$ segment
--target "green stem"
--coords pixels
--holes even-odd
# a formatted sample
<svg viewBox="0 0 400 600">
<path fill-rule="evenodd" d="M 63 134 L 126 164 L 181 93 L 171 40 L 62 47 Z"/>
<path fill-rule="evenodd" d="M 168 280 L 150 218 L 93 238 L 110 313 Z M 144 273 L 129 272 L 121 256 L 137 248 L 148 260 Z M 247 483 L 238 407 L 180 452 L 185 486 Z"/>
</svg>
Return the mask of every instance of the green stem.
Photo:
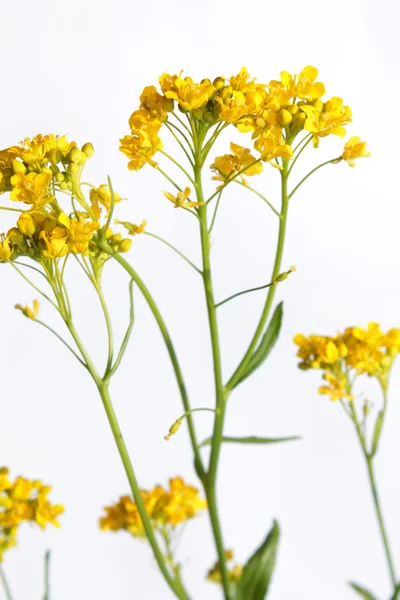
<svg viewBox="0 0 400 600">
<path fill-rule="evenodd" d="M 350 401 L 350 415 L 356 429 L 357 434 L 366 463 L 369 481 L 375 510 L 379 527 L 390 577 L 394 592 L 396 591 L 397 583 L 394 564 L 388 535 L 383 516 L 382 508 L 377 486 L 374 470 L 373 459 L 374 458 L 368 451 L 366 444 L 365 437 L 363 433 L 352 401 Z M 384 400 L 386 405 L 386 392 L 384 389 Z"/>
<path fill-rule="evenodd" d="M 188 139 L 183 132 L 180 131 L 178 127 L 171 123 L 165 122 L 166 127 L 167 127 L 171 134 L 174 138 L 185 154 L 188 160 L 192 167 L 193 169 L 194 165 L 192 158 L 189 154 L 187 150 L 176 134 L 174 133 L 173 129 L 177 130 L 182 136 L 185 140 L 190 150 L 192 150 L 191 144 L 190 143 Z M 193 150 L 192 152 L 192 157 L 193 155 Z M 171 131 L 171 127 L 173 128 Z"/>
<path fill-rule="evenodd" d="M 324 162 L 316 167 L 307 174 L 296 186 L 289 195 L 288 198 L 289 200 L 304 182 L 313 174 L 321 168 L 329 164 L 335 163 L 335 161 L 339 161 L 342 160 L 340 156 L 336 158 L 332 159 Z"/>
<path fill-rule="evenodd" d="M 134 281 L 143 295 L 157 323 L 167 348 L 179 388 L 183 404 L 185 411 L 190 411 L 190 405 L 189 400 L 180 366 L 173 343 L 165 323 L 157 306 L 152 296 L 142 280 L 133 268 L 121 255 L 117 253 L 103 240 L 100 243 L 102 249 L 109 254 L 121 265 Z M 204 481 L 205 472 L 201 456 L 199 449 L 193 420 L 190 414 L 187 418 L 190 438 L 195 457 L 195 465 L 196 471 L 200 479 Z"/>
<path fill-rule="evenodd" d="M 5 573 L 2 565 L 0 561 L 0 579 L 6 596 L 7 600 L 13 600 L 13 596 L 11 590 L 7 581 Z"/>
<path fill-rule="evenodd" d="M 130 315 L 128 327 L 122 343 L 118 354 L 114 364 L 108 373 L 107 377 L 104 379 L 110 380 L 111 378 L 117 370 L 121 362 L 127 347 L 134 324 L 135 318 L 134 310 L 133 293 L 133 285 L 134 281 L 132 279 L 129 284 L 130 310 Z"/>
<path fill-rule="evenodd" d="M 43 292 L 25 276 L 21 270 L 17 268 L 13 262 L 9 260 L 9 263 L 30 286 L 49 302 L 57 311 L 59 310 L 56 304 Z"/>
<path fill-rule="evenodd" d="M 262 334 L 271 309 L 275 294 L 276 286 L 272 285 L 269 289 L 269 292 L 258 325 L 248 348 L 242 360 L 226 385 L 226 389 L 231 390 L 239 382 L 247 367 L 259 340 Z M 287 174 L 288 164 L 288 159 L 283 159 L 284 167 L 282 171 L 280 171 L 282 183 L 281 186 L 281 217 L 279 223 L 278 241 L 277 246 L 274 264 L 272 272 L 271 281 L 274 281 L 281 271 L 281 266 L 283 254 L 286 230 L 288 211 L 288 205 L 289 199 L 287 191 L 288 178 Z"/>
<path fill-rule="evenodd" d="M 45 591 L 43 600 L 50 600 L 50 559 L 51 555 L 50 551 L 47 551 L 45 555 L 44 568 L 44 585 Z"/>
<path fill-rule="evenodd" d="M 192 184 L 193 185 L 194 185 L 194 181 L 193 179 L 186 170 L 180 163 L 167 153 L 163 150 L 160 150 L 160 153 L 164 155 L 167 158 L 181 170 L 186 176 Z"/>
<path fill-rule="evenodd" d="M 216 408 L 209 466 L 205 486 L 209 514 L 220 565 L 222 582 L 225 600 L 230 600 L 230 584 L 226 560 L 225 551 L 217 505 L 216 484 L 221 445 L 222 441 L 226 402 L 227 398 L 223 383 L 218 327 L 212 280 L 210 256 L 210 239 L 207 220 L 207 206 L 203 203 L 198 210 L 200 225 L 200 230 L 203 268 L 203 278 L 213 357 L 216 401 Z M 201 175 L 201 157 L 199 157 L 195 168 L 196 190 L 197 200 L 204 203 Z"/>
<path fill-rule="evenodd" d="M 48 325 L 40 320 L 36 318 L 34 321 L 48 330 L 64 344 L 68 349 L 82 365 L 86 368 L 86 366 L 84 362 L 68 343 L 52 328 Z"/>
<path fill-rule="evenodd" d="M 144 233 L 149 236 L 162 242 L 163 243 L 176 253 L 182 258 L 195 270 L 200 274 L 201 274 L 201 270 L 189 259 L 180 251 L 174 246 L 161 237 L 155 234 L 145 231 Z"/>
<path fill-rule="evenodd" d="M 102 289 L 100 281 L 95 283 L 95 288 L 99 297 L 100 302 L 104 316 L 106 324 L 107 333 L 108 341 L 108 354 L 106 368 L 104 377 L 106 377 L 112 367 L 113 361 L 114 350 L 113 331 L 112 326 L 111 319 Z"/>
<path fill-rule="evenodd" d="M 311 141 L 314 134 L 310 134 L 304 138 L 295 148 L 293 152 L 294 155 L 296 151 L 302 144 L 304 144 L 299 151 L 295 157 L 290 167 L 288 172 L 288 176 L 289 176 L 295 164 L 302 153 Z"/>
<path fill-rule="evenodd" d="M 179 587 L 166 566 L 164 558 L 155 536 L 150 519 L 147 513 L 140 489 L 136 477 L 119 425 L 110 397 L 107 383 L 101 382 L 98 388 L 109 423 L 131 488 L 132 493 L 140 515 L 147 538 L 152 548 L 158 566 L 166 581 L 177 598 L 184 600 L 188 600 L 187 594 Z"/>
<path fill-rule="evenodd" d="M 270 287 L 274 285 L 274 282 L 261 286 L 248 289 L 242 291 L 234 294 L 230 296 L 222 301 L 216 304 L 215 303 L 215 308 L 217 308 L 223 305 L 233 299 L 242 295 L 256 291 L 262 290 Z"/>
<path fill-rule="evenodd" d="M 259 192 L 250 186 L 243 183 L 244 182 L 236 181 L 237 184 L 251 191 L 263 200 L 280 219 L 281 217 L 280 212 L 275 209 L 275 208 L 268 200 L 268 199 Z"/>
<path fill-rule="evenodd" d="M 208 230 L 208 233 L 211 234 L 213 228 L 215 223 L 217 214 L 221 199 L 222 194 L 222 190 L 219 194 L 214 211 L 210 226 Z"/>
</svg>

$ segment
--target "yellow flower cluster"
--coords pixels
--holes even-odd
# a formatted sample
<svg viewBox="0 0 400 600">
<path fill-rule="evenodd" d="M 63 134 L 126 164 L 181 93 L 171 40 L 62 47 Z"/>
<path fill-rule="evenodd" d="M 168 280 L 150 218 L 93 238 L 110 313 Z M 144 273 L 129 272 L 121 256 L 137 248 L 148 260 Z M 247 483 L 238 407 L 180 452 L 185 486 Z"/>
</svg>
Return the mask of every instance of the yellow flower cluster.
<svg viewBox="0 0 400 600">
<path fill-rule="evenodd" d="M 236 585 L 241 577 L 244 568 L 240 565 L 236 564 L 229 568 L 228 574 L 230 581 L 231 585 Z M 208 580 L 216 583 L 221 584 L 222 580 L 219 560 L 214 565 L 210 570 L 207 575 Z M 233 561 L 233 551 L 228 549 L 225 553 L 226 560 L 229 562 Z"/>
<path fill-rule="evenodd" d="M 43 530 L 48 523 L 59 528 L 58 516 L 64 512 L 63 505 L 52 505 L 48 498 L 51 488 L 40 481 L 26 479 L 20 476 L 11 481 L 8 468 L 0 468 L 0 562 L 3 558 L 3 554 L 6 550 L 16 545 L 18 528 L 24 522 L 36 523 Z"/>
<path fill-rule="evenodd" d="M 351 327 L 333 337 L 314 335 L 307 337 L 298 333 L 294 338 L 294 342 L 299 348 L 297 355 L 301 360 L 298 366 L 303 370 L 314 369 L 321 369 L 324 373 L 323 377 L 327 385 L 320 386 L 319 392 L 330 396 L 331 400 L 346 399 L 352 399 L 350 382 L 353 376 L 365 374 L 379 379 L 385 385 L 395 357 L 400 353 L 400 329 L 393 328 L 385 334 L 381 330 L 378 324 L 371 322 L 366 329 L 358 327 Z"/>
<path fill-rule="evenodd" d="M 100 219 L 102 208 L 109 214 L 111 203 L 111 192 L 106 184 L 90 190 L 90 207 L 86 205 L 84 199 L 75 198 L 85 210 L 78 212 L 72 202 L 71 208 L 64 212 L 54 194 L 58 190 L 72 197 L 74 182 L 78 181 L 81 172 L 86 161 L 94 152 L 92 144 L 86 142 L 80 150 L 74 142 L 69 142 L 65 136 L 45 135 L 40 134 L 31 139 L 27 138 L 18 145 L 0 151 L 0 194 L 8 191 L 10 200 L 28 206 L 21 209 L 12 207 L 16 211 L 21 213 L 15 225 L 6 233 L 0 234 L 0 262 L 6 262 L 22 255 L 39 261 L 63 257 L 70 253 L 88 255 L 96 255 L 98 251 L 94 235 L 100 228 Z M 115 250 L 126 251 L 131 242 L 127 239 L 120 248 L 121 236 L 114 243 Z M 113 194 L 116 203 L 122 200 L 118 194 Z M 110 229 L 106 234 L 111 239 L 112 233 Z"/>
<path fill-rule="evenodd" d="M 250 132 L 254 141 L 254 147 L 260 154 L 260 159 L 265 162 L 292 156 L 291 143 L 300 131 L 305 130 L 313 135 L 314 147 L 318 146 L 320 138 L 333 134 L 344 137 L 346 125 L 351 122 L 351 109 L 337 96 L 323 101 L 325 86 L 317 80 L 319 70 L 307 65 L 298 75 L 292 75 L 286 71 L 281 72 L 280 79 L 261 84 L 251 77 L 244 66 L 237 75 L 227 78 L 219 76 L 212 81 L 206 78 L 197 83 L 190 77 L 184 77 L 182 72 L 178 75 L 163 74 L 159 79 L 161 93 L 153 86 L 146 87 L 140 97 L 140 107 L 131 116 L 129 123 L 132 133 L 122 139 L 120 149 L 130 160 L 127 168 L 139 171 L 147 162 L 155 166 L 152 156 L 163 147 L 159 134 L 162 125 L 169 120 L 169 113 L 174 113 L 175 107 L 188 118 L 188 126 L 195 130 L 210 128 L 217 124 L 225 125 L 232 124 L 241 132 Z M 250 150 L 235 146 L 238 153 L 231 147 L 233 154 L 220 157 L 212 167 L 223 178 L 238 167 L 237 161 L 243 161 L 242 168 L 251 162 Z M 354 158 L 367 155 L 364 147 L 361 154 L 353 137 L 352 146 L 346 149 L 344 159 L 352 154 Z M 257 174 L 259 169 L 247 174 Z"/>
<path fill-rule="evenodd" d="M 169 481 L 169 489 L 165 490 L 162 486 L 157 486 L 149 491 L 141 491 L 146 510 L 150 518 L 153 528 L 164 530 L 167 525 L 173 528 L 185 521 L 194 517 L 201 510 L 207 507 L 206 501 L 200 498 L 197 488 L 186 484 L 180 476 Z M 102 531 L 113 531 L 126 530 L 136 537 L 141 537 L 145 535 L 143 526 L 137 506 L 130 496 L 122 496 L 117 504 L 105 508 L 105 516 L 101 517 L 99 523 Z"/>
</svg>

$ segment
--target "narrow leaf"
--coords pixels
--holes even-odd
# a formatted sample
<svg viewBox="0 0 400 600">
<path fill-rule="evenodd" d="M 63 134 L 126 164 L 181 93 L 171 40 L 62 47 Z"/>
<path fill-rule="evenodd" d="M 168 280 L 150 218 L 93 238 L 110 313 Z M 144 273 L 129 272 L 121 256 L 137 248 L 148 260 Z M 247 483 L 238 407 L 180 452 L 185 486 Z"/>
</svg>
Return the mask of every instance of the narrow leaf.
<svg viewBox="0 0 400 600">
<path fill-rule="evenodd" d="M 276 521 L 275 521 L 271 530 L 263 543 L 250 558 L 244 568 L 236 589 L 235 600 L 264 600 L 267 596 L 275 565 L 277 549 L 280 535 L 279 527 Z"/>
<path fill-rule="evenodd" d="M 396 588 L 393 595 L 390 599 L 391 600 L 398 600 L 400 597 L 400 582 L 396 587 Z"/>
<path fill-rule="evenodd" d="M 382 428 L 384 415 L 383 411 L 380 411 L 377 418 L 374 431 L 372 443 L 372 457 L 376 454 L 380 437 Z"/>
<path fill-rule="evenodd" d="M 275 344 L 279 336 L 282 323 L 283 311 L 283 303 L 281 302 L 277 306 L 257 349 L 254 352 L 252 356 L 245 372 L 237 383 L 235 387 L 253 373 L 267 358 Z"/>
<path fill-rule="evenodd" d="M 303 439 L 299 436 L 280 437 L 272 438 L 267 438 L 254 436 L 240 437 L 222 436 L 222 442 L 228 443 L 251 444 L 273 444 L 283 442 L 298 440 Z M 212 441 L 211 437 L 204 440 L 198 447 L 202 447 L 207 445 L 211 445 Z"/>
<path fill-rule="evenodd" d="M 350 585 L 353 589 L 355 591 L 366 600 L 377 600 L 377 598 L 370 592 L 357 584 L 351 582 Z"/>
</svg>

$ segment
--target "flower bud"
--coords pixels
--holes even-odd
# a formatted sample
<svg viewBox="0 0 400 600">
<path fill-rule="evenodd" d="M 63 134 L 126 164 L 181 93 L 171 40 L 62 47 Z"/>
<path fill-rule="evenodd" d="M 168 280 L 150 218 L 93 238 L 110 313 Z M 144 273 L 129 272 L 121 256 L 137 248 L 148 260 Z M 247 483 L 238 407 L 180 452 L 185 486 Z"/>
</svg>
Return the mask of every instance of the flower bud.
<svg viewBox="0 0 400 600">
<path fill-rule="evenodd" d="M 203 119 L 204 111 L 204 107 L 203 109 L 199 108 L 192 110 L 191 113 L 194 119 L 198 120 L 202 120 Z"/>
<path fill-rule="evenodd" d="M 61 183 L 64 179 L 64 174 L 60 172 L 57 172 L 55 176 L 55 180 L 59 183 Z"/>
<path fill-rule="evenodd" d="M 121 253 L 127 252 L 129 251 L 132 245 L 132 239 L 128 238 L 125 238 L 119 243 L 118 248 L 118 252 L 123 252 Z"/>
<path fill-rule="evenodd" d="M 303 129 L 306 118 L 306 116 L 304 112 L 299 112 L 293 116 L 292 123 L 293 128 L 298 129 Z"/>
<path fill-rule="evenodd" d="M 79 163 L 83 162 L 84 156 L 82 152 L 76 147 L 73 147 L 69 152 L 67 156 L 67 159 L 71 162 L 77 164 L 81 164 Z"/>
<path fill-rule="evenodd" d="M 299 108 L 298 105 L 294 104 L 292 104 L 287 106 L 286 106 L 285 110 L 286 110 L 292 115 L 294 115 L 298 113 L 299 112 Z"/>
<path fill-rule="evenodd" d="M 94 148 L 92 144 L 93 143 L 87 142 L 82 147 L 82 152 L 87 156 L 85 157 L 90 158 L 94 153 Z"/>
<path fill-rule="evenodd" d="M 167 98 L 163 98 L 163 107 L 166 112 L 173 112 L 174 108 L 174 103 L 173 99 Z"/>
<path fill-rule="evenodd" d="M 50 168 L 48 167 L 42 167 L 40 171 L 41 171 L 41 173 L 49 174 L 52 175 L 52 172 Z"/>
<path fill-rule="evenodd" d="M 275 285 L 280 282 L 284 281 L 291 273 L 296 271 L 296 267 L 295 266 L 291 266 L 288 271 L 284 272 L 280 274 L 275 278 L 273 282 L 274 284 Z"/>
<path fill-rule="evenodd" d="M 67 168 L 68 173 L 72 174 L 73 175 L 78 173 L 79 171 L 79 165 L 73 162 L 69 164 Z"/>
<path fill-rule="evenodd" d="M 221 98 L 224 100 L 230 99 L 232 95 L 233 89 L 230 85 L 223 88 L 220 93 Z"/>
<path fill-rule="evenodd" d="M 68 189 L 68 187 L 67 182 L 63 181 L 61 181 L 59 187 L 61 188 L 59 189 L 64 191 Z M 58 174 L 61 175 L 63 174 Z"/>
<path fill-rule="evenodd" d="M 49 152 L 48 157 L 49 161 L 54 165 L 58 164 L 62 160 L 63 156 L 61 151 L 57 148 L 55 148 Z"/>
<path fill-rule="evenodd" d="M 290 112 L 285 109 L 281 109 L 278 113 L 277 118 L 278 116 L 278 122 L 284 127 L 290 124 L 293 118 Z"/>
<path fill-rule="evenodd" d="M 32 217 L 27 212 L 23 212 L 20 216 L 17 222 L 17 226 L 19 231 L 22 235 L 31 237 L 35 232 L 36 226 L 35 228 L 35 223 Z"/>
<path fill-rule="evenodd" d="M 111 236 L 110 242 L 113 246 L 115 244 L 119 244 L 120 241 L 121 243 L 122 237 L 121 233 L 117 233 Z"/>
<path fill-rule="evenodd" d="M 206 111 L 203 116 L 203 120 L 208 123 L 212 124 L 216 122 L 218 120 L 216 116 L 210 111 Z"/>
<path fill-rule="evenodd" d="M 21 162 L 15 159 L 12 162 L 12 167 L 13 171 L 16 175 L 18 173 L 25 174 L 27 171 L 26 166 Z"/>
<path fill-rule="evenodd" d="M 59 167 L 56 165 L 51 165 L 50 170 L 53 175 L 54 176 L 58 174 L 59 172 Z"/>
<path fill-rule="evenodd" d="M 164 437 L 165 440 L 169 441 L 172 435 L 173 435 L 178 431 L 183 420 L 183 418 L 179 418 L 173 423 L 169 430 L 169 433 L 165 436 Z"/>
<path fill-rule="evenodd" d="M 222 77 L 216 77 L 213 82 L 213 86 L 218 90 L 221 90 L 225 85 L 225 79 Z"/>
</svg>

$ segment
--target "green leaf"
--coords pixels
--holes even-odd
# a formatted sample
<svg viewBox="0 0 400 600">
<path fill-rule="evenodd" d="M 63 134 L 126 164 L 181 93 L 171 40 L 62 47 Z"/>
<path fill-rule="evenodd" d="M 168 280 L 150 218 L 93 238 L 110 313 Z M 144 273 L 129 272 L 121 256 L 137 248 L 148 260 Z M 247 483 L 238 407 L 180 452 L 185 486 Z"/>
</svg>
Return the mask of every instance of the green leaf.
<svg viewBox="0 0 400 600">
<path fill-rule="evenodd" d="M 282 323 L 283 311 L 283 301 L 277 306 L 257 349 L 255 350 L 245 371 L 240 380 L 236 383 L 235 387 L 245 380 L 248 377 L 264 362 L 270 353 L 276 342 L 279 336 Z"/>
<path fill-rule="evenodd" d="M 391 600 L 398 600 L 398 599 L 400 596 L 400 582 L 396 587 L 396 588 L 393 595 L 390 599 Z"/>
<path fill-rule="evenodd" d="M 383 411 L 380 411 L 377 418 L 374 431 L 372 443 L 372 451 L 371 453 L 373 457 L 376 454 L 380 437 L 383 423 L 384 413 Z"/>
<path fill-rule="evenodd" d="M 245 566 L 243 572 L 236 589 L 235 600 L 264 600 L 267 595 L 275 565 L 277 549 L 280 535 L 279 526 L 275 520 L 273 526 L 266 539 L 251 557 Z"/>
<path fill-rule="evenodd" d="M 267 438 L 254 436 L 240 437 L 222 436 L 222 442 L 228 443 L 251 444 L 273 444 L 282 442 L 298 440 L 303 439 L 299 436 L 280 437 L 272 438 Z M 198 447 L 202 447 L 207 445 L 211 445 L 213 437 L 211 437 L 204 440 Z"/>
<path fill-rule="evenodd" d="M 353 589 L 355 591 L 366 600 L 377 600 L 377 598 L 370 592 L 364 588 L 356 584 L 351 582 L 350 585 Z"/>
</svg>

